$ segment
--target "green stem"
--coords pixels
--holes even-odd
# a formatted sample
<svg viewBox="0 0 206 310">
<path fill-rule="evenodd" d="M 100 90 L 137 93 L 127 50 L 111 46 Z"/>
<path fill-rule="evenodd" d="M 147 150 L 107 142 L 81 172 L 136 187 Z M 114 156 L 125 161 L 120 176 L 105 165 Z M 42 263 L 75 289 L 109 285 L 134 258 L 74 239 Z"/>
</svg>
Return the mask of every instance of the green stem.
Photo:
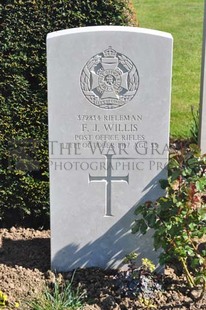
<svg viewBox="0 0 206 310">
<path fill-rule="evenodd" d="M 195 284 L 194 280 L 187 267 L 187 266 L 186 262 L 184 258 L 180 257 L 179 259 L 182 264 L 183 268 L 184 271 L 187 279 L 188 285 L 189 283 L 190 288 L 192 288 L 196 285 Z M 175 244 L 174 240 L 168 240 L 169 243 L 172 244 L 173 247 L 176 248 L 177 248 L 176 243 Z"/>
<path fill-rule="evenodd" d="M 187 265 L 184 258 L 180 258 L 180 260 L 183 266 L 183 270 L 184 268 L 185 273 L 188 283 L 191 288 L 194 288 L 195 284 L 194 280 L 187 267 Z"/>
</svg>

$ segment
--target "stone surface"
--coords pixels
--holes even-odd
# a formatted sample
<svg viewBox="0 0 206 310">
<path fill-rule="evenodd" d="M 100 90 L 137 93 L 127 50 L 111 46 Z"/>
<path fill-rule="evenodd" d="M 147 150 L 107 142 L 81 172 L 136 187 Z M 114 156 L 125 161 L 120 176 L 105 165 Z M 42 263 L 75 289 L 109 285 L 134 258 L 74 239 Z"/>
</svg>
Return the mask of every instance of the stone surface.
<svg viewBox="0 0 206 310">
<path fill-rule="evenodd" d="M 153 252 L 151 236 L 131 235 L 131 225 L 134 218 L 134 211 L 139 203 L 156 198 L 162 194 L 158 180 L 166 177 L 166 170 L 168 151 L 171 81 L 172 39 L 170 34 L 138 28 L 107 26 L 100 26 L 59 31 L 49 34 L 47 40 L 48 74 L 49 128 L 50 152 L 50 188 L 51 210 L 51 252 L 52 268 L 62 272 L 79 267 L 99 266 L 105 268 L 118 267 L 125 255 L 133 251 L 139 252 L 143 256 L 157 261 L 157 254 Z"/>
<path fill-rule="evenodd" d="M 202 154 L 205 154 L 206 152 L 206 0 L 205 2 L 204 17 L 203 36 L 202 58 L 202 65 L 201 80 L 200 99 L 200 119 L 199 138 L 199 144 Z"/>
</svg>

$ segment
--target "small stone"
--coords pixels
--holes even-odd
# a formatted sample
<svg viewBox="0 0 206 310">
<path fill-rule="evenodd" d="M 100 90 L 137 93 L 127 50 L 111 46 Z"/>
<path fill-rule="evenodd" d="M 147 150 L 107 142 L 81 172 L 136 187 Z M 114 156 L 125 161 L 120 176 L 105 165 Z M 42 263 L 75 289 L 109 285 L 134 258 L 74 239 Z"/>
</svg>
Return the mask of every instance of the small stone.
<svg viewBox="0 0 206 310">
<path fill-rule="evenodd" d="M 15 227 L 11 227 L 9 231 L 9 232 L 13 233 L 16 232 L 16 228 Z"/>
<path fill-rule="evenodd" d="M 109 310 L 109 307 L 113 307 L 116 303 L 114 297 L 110 295 L 106 296 L 104 299 L 103 297 L 102 304 L 106 309 L 106 306 Z"/>
<path fill-rule="evenodd" d="M 50 270 L 48 270 L 45 274 L 46 279 L 50 281 L 49 282 L 55 283 L 56 278 L 54 273 Z"/>
<path fill-rule="evenodd" d="M 9 285 L 10 289 L 14 289 L 15 287 L 14 283 L 10 283 Z"/>
<path fill-rule="evenodd" d="M 121 266 L 119 270 L 121 272 L 127 272 L 129 269 L 129 265 L 127 264 L 125 264 Z"/>
<path fill-rule="evenodd" d="M 201 294 L 201 290 L 199 289 L 192 289 L 191 293 L 191 297 L 194 299 L 197 299 Z"/>
</svg>

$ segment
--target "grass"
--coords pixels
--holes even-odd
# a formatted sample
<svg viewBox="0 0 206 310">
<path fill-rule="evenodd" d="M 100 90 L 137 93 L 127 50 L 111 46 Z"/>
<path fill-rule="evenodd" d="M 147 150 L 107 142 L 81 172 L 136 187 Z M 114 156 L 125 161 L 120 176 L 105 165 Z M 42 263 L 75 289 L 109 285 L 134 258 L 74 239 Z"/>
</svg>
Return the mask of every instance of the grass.
<svg viewBox="0 0 206 310">
<path fill-rule="evenodd" d="M 166 0 L 133 0 L 134 5 L 137 12 L 137 17 L 140 27 L 154 29 L 171 33 L 174 39 L 173 73 L 172 92 L 171 121 L 171 137 L 182 138 L 186 138 L 191 136 L 191 128 L 193 120 L 191 110 L 192 105 L 197 111 L 199 107 L 200 83 L 202 48 L 203 21 L 204 9 L 204 0 L 174 0 L 170 1 Z"/>
<path fill-rule="evenodd" d="M 55 280 L 54 286 L 52 291 L 48 288 L 47 287 L 45 293 L 29 303 L 29 308 L 33 310 L 78 310 L 82 309 L 83 305 L 83 301 L 85 296 L 85 293 L 80 291 L 80 287 L 75 290 L 73 288 L 73 283 L 74 273 L 71 280 L 72 281 L 65 282 L 67 283 L 61 285 Z"/>
</svg>

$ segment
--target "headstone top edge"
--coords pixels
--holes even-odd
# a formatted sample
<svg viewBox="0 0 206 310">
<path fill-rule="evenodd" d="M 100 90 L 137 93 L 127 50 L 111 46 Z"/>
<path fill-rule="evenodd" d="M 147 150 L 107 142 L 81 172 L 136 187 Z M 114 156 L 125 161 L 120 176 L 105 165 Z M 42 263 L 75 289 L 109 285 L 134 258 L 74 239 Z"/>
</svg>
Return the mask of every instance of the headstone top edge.
<svg viewBox="0 0 206 310">
<path fill-rule="evenodd" d="M 157 30 L 152 30 L 154 29 L 136 27 L 122 26 L 113 26 L 109 25 L 111 26 L 94 26 L 82 27 L 66 29 L 53 32 L 47 34 L 47 40 L 50 39 L 54 39 L 52 38 L 57 37 L 80 33 L 104 32 L 113 32 L 111 31 L 120 32 L 126 32 L 144 34 L 168 38 L 173 40 L 173 36 L 170 33 Z"/>
</svg>

